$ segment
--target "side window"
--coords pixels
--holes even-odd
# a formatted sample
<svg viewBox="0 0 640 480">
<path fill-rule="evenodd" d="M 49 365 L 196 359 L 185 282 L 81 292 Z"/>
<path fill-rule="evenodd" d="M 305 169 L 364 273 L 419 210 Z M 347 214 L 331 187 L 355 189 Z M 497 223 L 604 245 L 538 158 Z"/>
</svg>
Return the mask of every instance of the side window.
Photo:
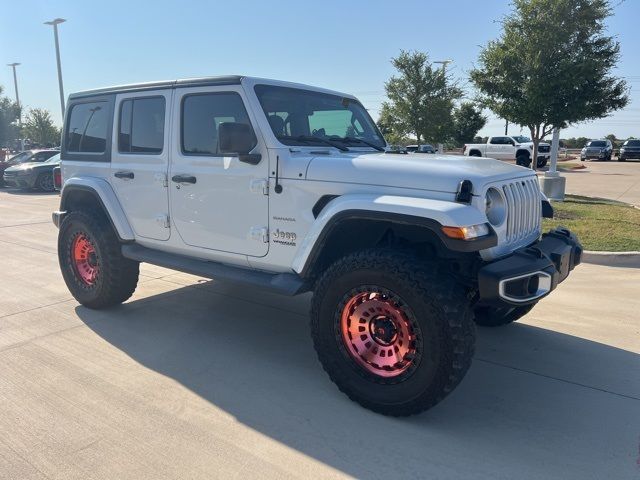
<svg viewBox="0 0 640 480">
<path fill-rule="evenodd" d="M 145 97 L 125 100 L 120 105 L 118 144 L 118 150 L 122 153 L 150 153 L 154 154 L 161 153 L 163 149 L 164 139 L 165 107 L 165 97 Z"/>
<path fill-rule="evenodd" d="M 103 153 L 106 149 L 107 128 L 109 123 L 107 115 L 109 110 L 107 102 L 91 102 L 77 104 L 72 107 L 70 111 L 65 142 L 66 144 L 66 151 L 71 152 L 94 153 Z"/>
<path fill-rule="evenodd" d="M 189 155 L 220 155 L 218 141 L 218 128 L 221 123 L 228 122 L 244 123 L 251 126 L 246 109 L 241 98 L 237 93 L 225 93 L 195 94 L 185 96 L 182 102 L 182 116 L 181 135 L 182 153 Z"/>
<path fill-rule="evenodd" d="M 508 140 L 504 137 L 492 137 L 491 141 L 489 142 L 492 144 L 499 145 L 503 145 L 509 143 L 505 140 Z"/>
</svg>

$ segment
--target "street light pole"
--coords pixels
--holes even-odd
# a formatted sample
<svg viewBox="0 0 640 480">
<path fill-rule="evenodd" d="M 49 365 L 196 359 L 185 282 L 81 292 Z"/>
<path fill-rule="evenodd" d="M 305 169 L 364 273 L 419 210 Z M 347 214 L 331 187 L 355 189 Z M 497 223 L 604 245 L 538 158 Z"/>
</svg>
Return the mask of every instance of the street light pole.
<svg viewBox="0 0 640 480">
<path fill-rule="evenodd" d="M 17 79 L 16 66 L 22 65 L 15 61 L 14 63 L 8 64 L 13 70 L 14 84 L 16 99 L 16 103 L 18 107 L 18 114 L 19 112 L 18 121 L 18 126 L 20 127 L 22 126 L 21 121 L 21 113 L 22 113 L 19 95 Z M 20 140 L 21 150 L 24 150 L 24 140 L 22 137 Z"/>
<path fill-rule="evenodd" d="M 435 61 L 432 63 L 438 64 L 442 64 L 442 71 L 444 77 L 446 74 L 446 68 L 448 64 L 453 62 L 454 61 L 450 59 L 446 59 L 448 60 Z"/>
<path fill-rule="evenodd" d="M 56 55 L 59 89 L 61 109 L 63 119 L 64 121 L 65 105 L 62 75 L 60 55 L 58 35 L 58 24 L 65 22 L 66 20 L 61 18 L 57 18 L 51 21 L 44 22 L 44 24 L 53 26 L 54 34 Z"/>
</svg>

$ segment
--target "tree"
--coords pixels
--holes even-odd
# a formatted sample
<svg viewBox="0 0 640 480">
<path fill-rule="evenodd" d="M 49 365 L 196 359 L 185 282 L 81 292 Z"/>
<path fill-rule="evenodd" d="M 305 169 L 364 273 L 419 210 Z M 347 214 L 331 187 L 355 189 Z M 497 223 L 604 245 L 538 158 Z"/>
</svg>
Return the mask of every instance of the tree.
<svg viewBox="0 0 640 480">
<path fill-rule="evenodd" d="M 503 31 L 500 38 L 491 42 L 481 51 L 478 68 L 471 71 L 471 79 L 480 92 L 483 103 L 501 117 L 512 123 L 528 127 L 535 146 L 532 168 L 536 167 L 538 143 L 555 128 L 565 128 L 570 124 L 600 118 L 627 105 L 628 101 L 626 82 L 611 75 L 619 57 L 620 46 L 612 37 L 605 35 L 605 21 L 613 12 L 608 0 L 513 0 L 514 11 L 502 21 Z"/>
<path fill-rule="evenodd" d="M 26 117 L 23 127 L 23 136 L 31 140 L 32 142 L 42 146 L 54 146 L 59 144 L 61 132 L 53 123 L 50 112 L 45 109 L 34 108 L 30 110 Z"/>
<path fill-rule="evenodd" d="M 2 95 L 4 87 L 0 86 L 0 146 L 11 144 L 19 137 L 19 129 L 17 123 L 19 118 L 20 110 L 17 104 L 8 98 Z"/>
<path fill-rule="evenodd" d="M 476 135 L 487 123 L 487 117 L 482 115 L 482 111 L 470 102 L 464 102 L 453 112 L 453 139 L 456 145 L 459 146 L 465 143 L 472 143 Z"/>
<path fill-rule="evenodd" d="M 390 61 L 400 75 L 392 77 L 384 86 L 390 102 L 383 102 L 382 112 L 388 119 L 392 119 L 392 127 L 398 136 L 414 135 L 419 143 L 423 140 L 429 140 L 435 142 L 443 142 L 450 138 L 453 126 L 453 118 L 452 114 L 454 101 L 462 97 L 462 90 L 446 75 L 442 69 L 433 68 L 426 53 L 402 51 L 399 56 Z"/>
</svg>

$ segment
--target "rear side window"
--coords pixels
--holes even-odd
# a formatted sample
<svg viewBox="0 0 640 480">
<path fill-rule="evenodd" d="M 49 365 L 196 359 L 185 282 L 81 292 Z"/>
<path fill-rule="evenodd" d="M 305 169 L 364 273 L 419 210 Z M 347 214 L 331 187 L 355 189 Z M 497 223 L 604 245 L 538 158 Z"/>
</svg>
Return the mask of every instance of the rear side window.
<svg viewBox="0 0 640 480">
<path fill-rule="evenodd" d="M 244 123 L 251 126 L 246 109 L 240 96 L 236 93 L 228 92 L 224 93 L 196 94 L 185 96 L 182 102 L 182 129 L 181 133 L 182 153 L 189 155 L 220 155 L 218 141 L 218 128 L 221 123 L 226 122 Z"/>
<path fill-rule="evenodd" d="M 70 111 L 65 142 L 67 152 L 95 153 L 104 153 L 106 149 L 106 143 L 108 124 L 108 102 L 99 102 L 81 103 L 73 106 Z"/>
<path fill-rule="evenodd" d="M 125 100 L 121 103 L 120 111 L 118 145 L 119 151 L 123 153 L 149 153 L 154 154 L 161 153 L 163 149 L 164 137 L 165 109 L 165 97 L 145 97 Z"/>
</svg>

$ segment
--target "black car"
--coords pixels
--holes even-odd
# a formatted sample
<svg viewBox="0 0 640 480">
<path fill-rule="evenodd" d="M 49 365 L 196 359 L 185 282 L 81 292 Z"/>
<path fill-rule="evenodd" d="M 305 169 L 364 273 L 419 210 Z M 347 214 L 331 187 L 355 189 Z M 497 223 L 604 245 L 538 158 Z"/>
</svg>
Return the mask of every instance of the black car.
<svg viewBox="0 0 640 480">
<path fill-rule="evenodd" d="M 620 150 L 618 157 L 618 161 L 625 161 L 628 159 L 640 159 L 640 140 L 636 139 L 630 139 L 625 141 Z"/>
<path fill-rule="evenodd" d="M 29 162 L 43 162 L 55 155 L 59 154 L 60 150 L 50 149 L 44 150 L 26 150 L 17 154 L 14 156 L 4 161 L 0 162 L 0 185 L 3 185 L 3 173 L 11 167 Z"/>
<path fill-rule="evenodd" d="M 607 139 L 603 139 L 599 140 L 590 140 L 583 148 L 580 155 L 581 161 L 592 159 L 599 160 L 610 161 L 613 154 L 613 146 L 611 141 Z"/>
<path fill-rule="evenodd" d="M 43 161 L 31 161 L 19 163 L 5 170 L 3 176 L 4 183 L 8 185 L 26 189 L 33 188 L 48 192 L 51 192 L 55 190 L 54 186 L 53 171 L 56 166 L 60 165 L 60 154 L 56 152 L 53 156 Z"/>
</svg>

